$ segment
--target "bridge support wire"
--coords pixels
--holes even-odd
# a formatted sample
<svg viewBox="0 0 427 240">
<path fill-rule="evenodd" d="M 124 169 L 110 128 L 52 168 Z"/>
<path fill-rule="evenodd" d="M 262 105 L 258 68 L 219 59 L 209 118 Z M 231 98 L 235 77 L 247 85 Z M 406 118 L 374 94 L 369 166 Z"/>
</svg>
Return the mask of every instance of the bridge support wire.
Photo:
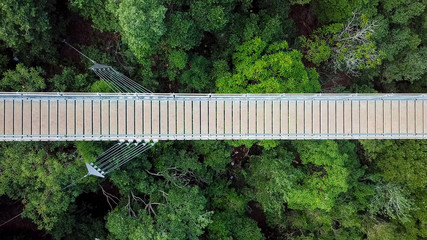
<svg viewBox="0 0 427 240">
<path fill-rule="evenodd" d="M 116 70 L 110 66 L 103 65 L 95 63 L 90 69 L 100 78 L 105 81 L 108 86 L 115 92 L 136 93 L 151 93 L 151 91 L 137 83 L 121 73 Z"/>
<path fill-rule="evenodd" d="M 86 58 L 94 64 L 90 69 L 110 87 L 114 92 L 129 93 L 151 93 L 151 91 L 132 80 L 116 70 L 110 66 L 102 65 L 97 63 L 86 55 L 70 44 L 64 39 L 62 42 L 77 52 L 81 55 Z"/>
<path fill-rule="evenodd" d="M 152 141 L 148 140 L 143 141 L 129 142 L 120 142 L 114 145 L 102 154 L 97 158 L 96 162 L 92 163 L 85 163 L 88 171 L 87 175 L 91 175 L 99 177 L 104 178 L 106 174 L 110 173 L 149 149 L 158 141 L 156 140 Z"/>
</svg>

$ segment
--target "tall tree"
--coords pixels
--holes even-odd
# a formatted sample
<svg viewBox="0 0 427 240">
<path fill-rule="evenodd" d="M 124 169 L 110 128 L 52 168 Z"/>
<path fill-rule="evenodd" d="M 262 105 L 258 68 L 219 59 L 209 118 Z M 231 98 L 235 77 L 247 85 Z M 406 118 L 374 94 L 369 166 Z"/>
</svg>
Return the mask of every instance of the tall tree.
<svg viewBox="0 0 427 240">
<path fill-rule="evenodd" d="M 16 71 L 9 70 L 4 73 L 0 83 L 0 88 L 4 91 L 12 91 L 33 92 L 40 91 L 44 90 L 46 86 L 45 80 L 41 75 L 45 73 L 40 67 L 34 68 L 28 68 L 22 64 L 16 64 Z"/>
<path fill-rule="evenodd" d="M 31 0 L 20 0 L 16 1 L 12 0 L 4 0 L 0 5 L 0 27 L 0 39 L 4 42 L 6 46 L 13 49 L 14 51 L 21 52 L 29 49 L 30 54 L 22 55 L 23 58 L 33 57 L 50 51 L 51 39 L 50 33 L 51 27 L 48 13 L 52 8 L 52 1 L 48 0 L 35 1 Z"/>
<path fill-rule="evenodd" d="M 234 69 L 233 73 L 226 73 L 217 80 L 217 87 L 219 92 L 224 93 L 243 93 L 247 92 L 252 93 L 280 93 L 291 92 L 295 93 L 312 92 L 316 92 L 320 91 L 320 85 L 318 81 L 318 75 L 314 69 L 306 69 L 302 62 L 302 54 L 296 50 L 289 50 L 287 42 L 280 42 L 269 44 L 259 38 L 254 39 L 244 43 L 237 48 L 233 58 Z"/>
<path fill-rule="evenodd" d="M 160 38 L 166 31 L 166 28 L 163 21 L 165 17 L 165 14 L 167 9 L 156 0 L 141 1 L 135 0 L 125 0 L 120 2 L 119 7 L 115 14 L 119 21 L 122 36 L 138 59 L 142 59 L 154 53 L 154 49 L 157 49 L 157 45 Z"/>
<path fill-rule="evenodd" d="M 31 219 L 37 224 L 39 229 L 43 229 L 55 233 L 59 239 L 66 234 L 70 234 L 73 226 L 67 225 L 69 219 L 67 212 L 77 196 L 82 193 L 83 186 L 78 184 L 79 179 L 85 175 L 84 167 L 84 163 L 73 156 L 73 149 L 70 144 L 58 143 L 27 143 L 23 142 L 14 144 L 4 143 L 0 145 L 0 184 L 0 194 L 5 194 L 13 199 L 21 200 L 25 207 L 23 213 L 23 217 L 27 217 Z M 72 188 L 69 187 L 76 183 Z"/>
</svg>

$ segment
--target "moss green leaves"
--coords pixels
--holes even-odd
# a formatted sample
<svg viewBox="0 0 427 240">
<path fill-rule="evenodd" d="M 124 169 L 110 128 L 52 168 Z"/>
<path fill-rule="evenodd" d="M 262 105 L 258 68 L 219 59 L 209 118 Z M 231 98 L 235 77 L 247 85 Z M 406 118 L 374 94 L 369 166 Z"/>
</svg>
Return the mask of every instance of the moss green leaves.
<svg viewBox="0 0 427 240">
<path fill-rule="evenodd" d="M 34 92 L 41 91 L 46 88 L 45 79 L 41 76 L 45 72 L 39 67 L 35 68 L 31 67 L 29 68 L 22 64 L 16 64 L 16 71 L 9 70 L 4 73 L 0 83 L 0 88 L 4 91 Z"/>
<path fill-rule="evenodd" d="M 217 87 L 219 92 L 226 93 L 279 93 L 292 92 L 296 93 L 309 92 L 316 92 L 320 90 L 320 86 L 317 73 L 312 69 L 306 69 L 302 62 L 302 54 L 296 50 L 289 50 L 287 42 L 280 42 L 268 44 L 259 38 L 255 38 L 237 47 L 235 54 L 233 56 L 233 62 L 235 69 L 231 74 L 229 73 L 217 80 Z"/>
<path fill-rule="evenodd" d="M 121 1 L 116 13 L 122 30 L 121 33 L 124 39 L 128 44 L 130 48 L 138 59 L 141 59 L 153 53 L 153 50 L 161 37 L 167 31 L 163 21 L 165 17 L 165 14 L 167 9 L 156 0 L 138 1 L 140 0 L 126 0 Z"/>
</svg>

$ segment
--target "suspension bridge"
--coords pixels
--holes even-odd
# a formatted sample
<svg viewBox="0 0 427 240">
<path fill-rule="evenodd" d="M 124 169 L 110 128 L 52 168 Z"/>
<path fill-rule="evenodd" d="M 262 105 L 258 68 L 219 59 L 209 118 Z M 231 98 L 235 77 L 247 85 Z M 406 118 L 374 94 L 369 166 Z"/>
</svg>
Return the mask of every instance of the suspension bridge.
<svg viewBox="0 0 427 240">
<path fill-rule="evenodd" d="M 87 93 L 0 93 L 0 141 L 108 141 L 169 140 L 220 140 L 243 139 L 427 139 L 427 94 L 232 94 L 179 94 L 157 93 L 105 93 L 101 94 Z"/>
<path fill-rule="evenodd" d="M 0 141 L 118 141 L 92 163 L 86 163 L 88 175 L 103 177 L 150 148 L 159 140 L 227 140 L 250 139 L 257 140 L 274 139 L 278 140 L 311 139 L 427 139 L 427 94 L 233 94 L 189 94 L 153 93 L 111 67 L 99 64 L 69 44 L 64 42 L 94 64 L 90 69 L 116 93 L 16 93 L 0 92 Z"/>
</svg>

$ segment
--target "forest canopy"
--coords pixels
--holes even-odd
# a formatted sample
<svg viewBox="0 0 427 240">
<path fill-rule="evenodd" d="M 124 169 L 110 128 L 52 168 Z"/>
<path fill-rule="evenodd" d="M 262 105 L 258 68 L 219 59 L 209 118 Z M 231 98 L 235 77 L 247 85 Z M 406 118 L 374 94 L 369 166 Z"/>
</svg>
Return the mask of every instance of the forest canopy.
<svg viewBox="0 0 427 240">
<path fill-rule="evenodd" d="M 103 179 L 93 177 L 81 178 L 86 174 L 84 162 L 91 162 L 114 143 L 102 142 L 30 142 L 0 143 L 0 235 L 2 239 L 213 239 L 217 240 L 250 239 L 427 239 L 427 140 L 403 140 L 281 141 L 265 140 L 261 141 L 163 141 Z M 65 40 L 99 63 L 110 65 L 153 92 L 214 93 L 320 93 L 427 92 L 427 0 L 421 0 L 75 0 L 3 0 L 0 4 L 0 92 L 111 92 L 110 88 L 88 69 L 92 63 L 64 44 Z"/>
</svg>

